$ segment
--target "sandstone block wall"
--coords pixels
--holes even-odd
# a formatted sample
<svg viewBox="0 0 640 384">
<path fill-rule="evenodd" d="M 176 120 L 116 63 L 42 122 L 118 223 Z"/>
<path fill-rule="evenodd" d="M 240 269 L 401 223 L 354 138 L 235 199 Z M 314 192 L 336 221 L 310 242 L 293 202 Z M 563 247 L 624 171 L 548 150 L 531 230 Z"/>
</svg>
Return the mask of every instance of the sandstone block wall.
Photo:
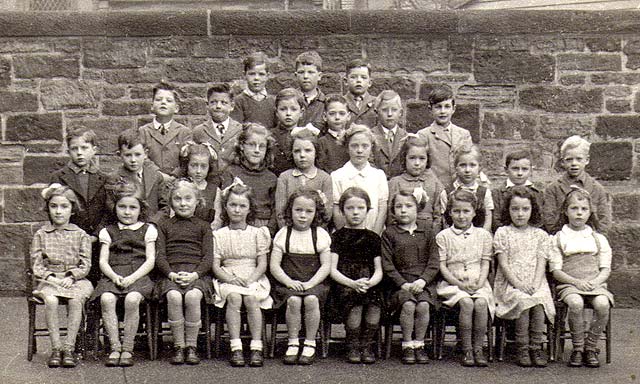
<svg viewBox="0 0 640 384">
<path fill-rule="evenodd" d="M 121 131 L 149 121 L 150 88 L 161 77 L 178 85 L 182 99 L 180 120 L 192 126 L 205 119 L 205 90 L 212 81 L 233 81 L 241 87 L 242 55 L 260 49 L 273 58 L 271 92 L 293 84 L 293 62 L 297 54 L 310 48 L 319 51 L 325 62 L 322 88 L 329 92 L 343 91 L 344 62 L 355 57 L 366 57 L 373 65 L 374 92 L 393 87 L 406 101 L 406 127 L 414 131 L 430 123 L 425 101 L 432 85 L 444 82 L 454 87 L 459 105 L 453 121 L 469 129 L 483 149 L 486 171 L 497 179 L 502 178 L 505 153 L 517 148 L 530 149 L 534 155 L 536 180 L 554 179 L 557 143 L 571 134 L 581 134 L 593 141 L 590 171 L 606 185 L 613 197 L 615 225 L 609 236 L 615 253 L 611 285 L 621 305 L 637 305 L 640 301 L 640 194 L 638 190 L 640 138 L 640 12 L 622 11 L 598 12 L 569 11 L 435 12 L 370 11 L 366 12 L 236 12 L 204 11 L 182 12 L 125 12 L 70 14 L 0 13 L 0 109 L 1 131 L 0 154 L 0 293 L 15 294 L 24 289 L 25 241 L 45 219 L 39 193 L 50 173 L 66 162 L 64 140 L 67 130 L 80 124 L 93 128 L 101 139 L 100 154 L 102 167 L 113 168 L 116 137 Z"/>
</svg>

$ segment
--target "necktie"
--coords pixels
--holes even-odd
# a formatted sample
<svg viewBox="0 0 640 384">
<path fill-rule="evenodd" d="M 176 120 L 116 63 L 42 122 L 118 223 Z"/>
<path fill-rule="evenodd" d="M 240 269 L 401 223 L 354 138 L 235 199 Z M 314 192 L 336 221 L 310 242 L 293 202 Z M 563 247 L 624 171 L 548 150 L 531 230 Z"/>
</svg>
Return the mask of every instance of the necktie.
<svg viewBox="0 0 640 384">
<path fill-rule="evenodd" d="M 362 101 L 363 101 L 362 97 L 359 96 L 355 98 L 355 102 L 358 109 L 362 108 L 361 107 Z"/>
<path fill-rule="evenodd" d="M 225 136 L 224 135 L 225 128 L 223 124 L 219 124 L 217 127 L 217 128 L 219 132 L 221 137 Z"/>
<path fill-rule="evenodd" d="M 160 133 L 161 135 L 165 135 L 167 132 L 167 130 L 164 124 L 161 124 L 159 128 Z"/>
<path fill-rule="evenodd" d="M 142 183 L 143 179 L 143 176 L 141 171 L 136 173 L 138 182 L 141 183 Z"/>
<path fill-rule="evenodd" d="M 393 131 L 390 130 L 386 132 L 386 139 L 390 145 L 394 143 L 393 142 L 394 136 Z"/>
</svg>

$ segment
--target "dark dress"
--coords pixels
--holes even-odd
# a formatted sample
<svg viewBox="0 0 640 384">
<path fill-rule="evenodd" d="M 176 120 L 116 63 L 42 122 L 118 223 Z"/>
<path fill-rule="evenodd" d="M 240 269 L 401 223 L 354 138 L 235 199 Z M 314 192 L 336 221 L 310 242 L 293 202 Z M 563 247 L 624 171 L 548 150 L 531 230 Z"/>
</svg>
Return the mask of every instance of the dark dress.
<svg viewBox="0 0 640 384">
<path fill-rule="evenodd" d="M 289 246 L 291 234 L 291 227 L 286 227 L 285 251 L 282 257 L 281 268 L 290 278 L 301 281 L 309 281 L 316 273 L 321 266 L 319 255 L 317 251 L 317 228 L 312 226 L 311 230 L 315 254 L 302 254 L 289 252 Z M 311 289 L 300 292 L 292 290 L 288 288 L 276 280 L 274 283 L 273 295 L 274 301 L 274 308 L 279 308 L 286 303 L 289 297 L 294 296 L 306 296 L 313 295 L 317 296 L 320 304 L 320 308 L 323 308 L 325 302 L 329 291 L 329 286 L 326 279 Z"/>
<path fill-rule="evenodd" d="M 200 192 L 204 200 L 205 204 L 203 205 L 199 205 L 196 209 L 194 216 L 199 218 L 209 223 L 213 222 L 215 215 L 215 208 L 214 204 L 217 192 L 217 190 L 220 186 L 220 180 L 218 177 L 214 177 L 207 180 L 207 185 L 205 189 Z"/>
<path fill-rule="evenodd" d="M 353 280 L 357 280 L 361 278 L 370 278 L 375 272 L 374 257 L 381 257 L 381 241 L 379 236 L 373 231 L 365 229 L 342 228 L 332 234 L 332 240 L 331 251 L 339 256 L 337 268 L 342 274 Z M 345 318 L 353 306 L 372 305 L 382 307 L 383 303 L 381 284 L 369 289 L 366 293 L 362 294 L 349 287 L 334 282 L 331 286 L 328 308 L 333 318 Z"/>
<path fill-rule="evenodd" d="M 156 285 L 154 293 L 157 298 L 162 298 L 169 290 L 176 290 L 183 294 L 195 288 L 203 292 L 206 302 L 211 304 L 213 295 L 212 280 L 213 250 L 213 239 L 210 224 L 196 217 L 186 218 L 175 216 L 171 218 L 162 218 L 158 224 L 157 258 L 156 267 L 162 276 Z M 168 279 L 168 275 L 172 272 L 181 272 L 198 272 L 199 278 L 185 288 Z"/>
<path fill-rule="evenodd" d="M 145 224 L 136 230 L 124 229 L 120 230 L 117 224 L 112 224 L 105 228 L 111 239 L 111 243 L 109 247 L 109 264 L 114 272 L 119 275 L 125 277 L 130 275 L 140 268 L 140 267 L 146 260 L 146 252 L 145 235 L 150 224 Z M 132 292 L 139 292 L 147 299 L 151 298 L 154 286 L 154 284 L 148 275 L 142 277 L 126 288 L 120 288 L 110 279 L 104 276 L 99 281 L 91 299 L 98 298 L 105 292 L 110 292 L 120 297 Z"/>
</svg>

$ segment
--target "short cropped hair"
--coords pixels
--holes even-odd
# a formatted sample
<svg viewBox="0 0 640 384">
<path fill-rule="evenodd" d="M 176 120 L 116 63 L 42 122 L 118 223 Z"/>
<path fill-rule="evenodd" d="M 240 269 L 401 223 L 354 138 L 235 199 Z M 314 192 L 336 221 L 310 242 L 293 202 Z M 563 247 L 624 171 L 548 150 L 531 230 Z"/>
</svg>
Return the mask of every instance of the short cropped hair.
<svg viewBox="0 0 640 384">
<path fill-rule="evenodd" d="M 284 88 L 278 92 L 275 99 L 275 103 L 276 107 L 278 106 L 281 101 L 293 99 L 297 102 L 301 109 L 305 108 L 306 104 L 305 101 L 304 96 L 301 91 L 293 88 Z"/>
<path fill-rule="evenodd" d="M 429 94 L 428 99 L 429 105 L 432 106 L 441 102 L 451 99 L 454 106 L 455 106 L 455 101 L 453 92 L 452 88 L 448 85 L 444 84 L 441 84 L 434 87 Z"/>
<path fill-rule="evenodd" d="M 250 54 L 243 59 L 243 65 L 245 74 L 249 70 L 257 66 L 261 65 L 265 65 L 268 72 L 269 70 L 268 56 L 262 52 L 255 52 Z"/>
<path fill-rule="evenodd" d="M 507 154 L 505 162 L 505 167 L 509 167 L 510 163 L 514 161 L 522 160 L 523 159 L 527 159 L 531 161 L 531 154 L 529 151 L 523 150 L 519 150 L 517 151 L 511 152 Z"/>
<path fill-rule="evenodd" d="M 155 85 L 154 86 L 152 92 L 152 99 L 155 99 L 156 94 L 161 90 L 169 91 L 173 93 L 176 103 L 180 102 L 179 101 L 179 96 L 175 86 L 168 82 L 164 80 L 161 80 L 160 82 Z"/>
<path fill-rule="evenodd" d="M 564 157 L 565 153 L 569 150 L 578 149 L 580 150 L 588 156 L 590 148 L 591 143 L 576 134 L 566 139 L 561 145 L 560 150 L 561 157 Z"/>
<path fill-rule="evenodd" d="M 71 141 L 76 138 L 82 138 L 88 143 L 94 146 L 97 146 L 97 136 L 94 131 L 85 127 L 79 127 L 71 129 L 67 132 L 66 141 L 68 147 Z"/>
<path fill-rule="evenodd" d="M 346 75 L 348 76 L 351 70 L 357 68 L 363 67 L 367 68 L 369 76 L 371 76 L 372 69 L 371 68 L 370 63 L 362 59 L 354 59 L 347 63 L 346 68 Z"/>
<path fill-rule="evenodd" d="M 208 101 L 212 94 L 215 93 L 223 93 L 228 95 L 231 100 L 233 100 L 233 93 L 229 84 L 225 83 L 214 83 L 207 91 L 207 101 Z"/>
<path fill-rule="evenodd" d="M 118 150 L 120 150 L 124 147 L 126 149 L 130 149 L 138 145 L 142 145 L 145 148 L 147 148 L 146 142 L 144 141 L 142 137 L 136 129 L 128 129 L 121 133 L 118 137 Z"/>
<path fill-rule="evenodd" d="M 454 153 L 454 167 L 459 163 L 461 157 L 465 155 L 472 155 L 477 161 L 480 165 L 482 157 L 480 150 L 477 145 L 464 145 L 456 149 Z"/>
<path fill-rule="evenodd" d="M 345 107 L 348 104 L 346 98 L 342 95 L 337 93 L 334 93 L 326 95 L 324 104 L 325 108 L 325 112 L 327 111 L 330 104 L 333 103 L 340 103 L 344 105 Z"/>
<path fill-rule="evenodd" d="M 403 107 L 402 100 L 400 96 L 396 91 L 392 90 L 383 90 L 377 97 L 375 103 L 375 108 L 376 110 L 380 108 L 380 105 L 384 102 L 397 102 L 398 104 L 401 108 Z"/>
<path fill-rule="evenodd" d="M 295 64 L 295 68 L 297 69 L 299 65 L 314 65 L 318 71 L 322 71 L 322 65 L 323 65 L 321 56 L 317 52 L 312 50 L 313 51 L 306 51 L 300 54 L 296 57 Z"/>
</svg>

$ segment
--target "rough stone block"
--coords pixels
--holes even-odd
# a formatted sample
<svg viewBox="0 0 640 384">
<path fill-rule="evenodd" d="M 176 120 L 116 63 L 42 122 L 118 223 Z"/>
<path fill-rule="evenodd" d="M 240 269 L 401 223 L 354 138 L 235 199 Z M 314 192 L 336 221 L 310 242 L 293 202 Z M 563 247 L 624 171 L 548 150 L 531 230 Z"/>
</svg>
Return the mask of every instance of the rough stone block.
<svg viewBox="0 0 640 384">
<path fill-rule="evenodd" d="M 20 260 L 24 261 L 28 257 L 30 246 L 30 240 L 33 235 L 30 225 L 0 225 L 0 254 L 3 260 L 10 259 Z M 24 270 L 22 274 L 24 276 Z"/>
<path fill-rule="evenodd" d="M 557 56 L 557 65 L 560 70 L 595 71 L 620 71 L 622 66 L 621 57 L 622 56 L 614 54 L 592 53 L 573 53 L 569 54 L 561 54 Z"/>
<path fill-rule="evenodd" d="M 591 74 L 591 82 L 598 85 L 605 84 L 617 84 L 632 85 L 640 83 L 640 73 L 629 73 L 607 72 L 602 73 L 595 73 Z"/>
<path fill-rule="evenodd" d="M 159 82 L 161 79 L 166 78 L 166 69 L 162 66 L 152 65 L 154 66 L 148 66 L 144 68 L 128 69 L 103 70 L 102 75 L 107 83 L 114 84 L 118 84 L 125 83 L 129 84 L 142 83 L 151 83 L 151 84 Z"/>
<path fill-rule="evenodd" d="M 228 43 L 229 58 L 237 58 L 241 59 L 251 53 L 260 51 L 266 54 L 267 56 L 272 58 L 278 56 L 279 44 L 279 38 L 270 36 L 266 37 L 246 36 L 230 36 Z M 295 37 L 291 37 L 292 40 Z"/>
<path fill-rule="evenodd" d="M 150 40 L 151 56 L 158 57 L 185 57 L 189 55 L 193 44 L 193 40 L 187 37 L 171 36 L 173 37 Z"/>
<path fill-rule="evenodd" d="M 423 38 L 393 38 L 368 38 L 365 43 L 365 50 L 374 72 L 381 71 L 398 71 L 409 72 L 413 70 L 420 70 L 428 73 L 436 71 L 444 71 L 448 70 L 449 53 L 447 50 L 448 40 L 426 40 Z"/>
<path fill-rule="evenodd" d="M 461 103 L 456 105 L 456 111 L 452 119 L 452 123 L 468 130 L 469 130 L 474 143 L 480 143 L 480 108 L 479 104 L 465 104 Z M 430 122 L 424 126 L 431 124 L 431 120 Z"/>
<path fill-rule="evenodd" d="M 613 193 L 612 196 L 613 217 L 615 217 L 616 221 L 631 220 L 640 220 L 640 194 L 627 192 L 628 193 Z"/>
<path fill-rule="evenodd" d="M 4 194 L 4 223 L 13 223 L 36 222 L 48 220 L 48 216 L 43 209 L 44 203 L 40 194 L 42 188 L 23 188 L 19 189 L 5 189 Z"/>
<path fill-rule="evenodd" d="M 622 50 L 626 55 L 640 54 L 640 39 L 636 38 L 630 38 L 623 44 L 624 46 Z"/>
<path fill-rule="evenodd" d="M 336 93 L 343 93 L 342 87 L 343 83 L 343 79 L 341 75 L 337 74 L 325 73 L 320 80 L 319 85 L 325 94 Z"/>
<path fill-rule="evenodd" d="M 520 90 L 520 104 L 525 107 L 557 113 L 596 113 L 601 111 L 602 107 L 602 90 L 598 89 L 567 88 L 563 87 L 548 87 L 536 86 L 538 87 L 524 88 Z"/>
<path fill-rule="evenodd" d="M 53 55 L 34 55 L 14 57 L 14 63 L 15 76 L 18 78 L 47 78 L 58 77 L 77 78 L 80 73 L 80 66 L 78 57 L 59 54 Z"/>
<path fill-rule="evenodd" d="M 426 36 L 438 34 L 451 34 L 456 32 L 459 14 L 452 12 L 434 12 L 413 10 L 409 12 L 367 11 L 352 11 L 350 22 L 351 32 L 356 34 L 360 33 L 364 34 L 385 33 L 409 34 Z"/>
<path fill-rule="evenodd" d="M 607 96 L 611 97 L 620 98 L 631 96 L 633 90 L 632 88 L 628 86 L 624 86 L 620 85 L 621 86 L 610 86 L 605 88 L 604 95 Z"/>
<path fill-rule="evenodd" d="M 626 68 L 628 69 L 635 70 L 640 68 L 640 54 L 628 54 L 627 57 Z"/>
<path fill-rule="evenodd" d="M 211 12 L 210 19 L 210 35 L 318 35 L 335 33 L 339 34 L 349 32 L 351 28 L 350 13 L 338 11 L 325 11 L 321 12 L 305 11 L 291 11 L 285 12 L 268 10 L 266 11 L 239 11 Z M 255 19 L 260 19 L 261 23 L 256 23 Z M 299 20 L 305 20 L 304 24 Z M 250 24 L 251 28 L 247 28 Z"/>
<path fill-rule="evenodd" d="M 496 112 L 486 112 L 484 115 L 484 121 L 482 127 L 482 139 L 500 139 L 520 141 L 525 140 L 533 140 L 537 132 L 537 117 L 525 114 L 519 114 Z"/>
<path fill-rule="evenodd" d="M 204 39 L 200 39 L 193 44 L 192 53 L 194 57 L 222 58 L 226 58 L 229 51 L 229 37 L 211 37 Z"/>
<path fill-rule="evenodd" d="M 145 114 L 149 114 L 151 109 L 151 100 L 145 101 L 134 100 L 130 101 L 118 101 L 106 100 L 103 102 L 103 106 L 102 110 L 104 115 L 121 116 L 141 115 Z"/>
<path fill-rule="evenodd" d="M 421 101 L 409 101 L 406 105 L 406 110 L 405 114 L 406 118 L 406 122 L 405 129 L 410 132 L 416 132 L 421 129 L 427 127 L 433 120 L 430 113 L 427 102 Z"/>
<path fill-rule="evenodd" d="M 52 173 L 61 168 L 69 161 L 69 158 L 57 156 L 25 156 L 24 161 L 24 184 L 29 185 L 39 183 L 50 183 Z"/>
<path fill-rule="evenodd" d="M 115 69 L 122 68 L 139 68 L 145 66 L 146 62 L 146 54 L 147 44 L 142 41 L 130 39 L 126 40 L 96 39 L 85 43 L 83 65 L 89 68 Z"/>
<path fill-rule="evenodd" d="M 8 116 L 6 123 L 6 136 L 7 140 L 14 141 L 45 140 L 62 140 L 62 117 L 61 113 L 44 113 L 42 114 L 32 114 Z"/>
<path fill-rule="evenodd" d="M 586 77 L 585 75 L 579 74 L 563 74 L 565 75 L 561 75 L 559 80 L 560 84 L 567 86 L 574 85 L 580 85 L 585 83 Z"/>
<path fill-rule="evenodd" d="M 472 102 L 481 103 L 483 107 L 512 108 L 515 106 L 517 95 L 517 91 L 515 86 L 506 85 L 502 86 L 496 85 L 464 85 L 457 90 L 456 96 L 456 100 L 460 102 Z M 421 88 L 420 95 L 421 99 L 427 99 L 428 93 Z"/>
<path fill-rule="evenodd" d="M 554 57 L 547 55 L 534 55 L 524 52 L 514 52 L 506 51 L 483 51 L 475 53 L 474 64 L 474 72 L 476 80 L 481 83 L 537 83 L 553 81 L 555 72 Z"/>
<path fill-rule="evenodd" d="M 188 99 L 180 101 L 180 115 L 203 115 L 207 114 L 207 103 L 204 98 L 198 98 L 196 99 Z"/>
<path fill-rule="evenodd" d="M 98 104 L 99 94 L 102 93 L 99 86 L 83 81 L 59 80 L 48 80 L 41 83 L 41 97 L 42 103 L 45 109 L 50 110 L 74 109 L 81 108 L 96 108 Z"/>
<path fill-rule="evenodd" d="M 382 91 L 391 89 L 397 92 L 403 100 L 416 99 L 416 82 L 412 79 L 406 76 L 396 76 L 394 77 L 376 77 L 369 91 L 371 94 L 376 95 Z"/>
<path fill-rule="evenodd" d="M 27 92 L 16 92 L 0 90 L 0 112 L 34 112 L 38 110 L 38 102 L 36 94 Z"/>
<path fill-rule="evenodd" d="M 53 50 L 56 52 L 60 52 L 65 54 L 78 53 L 82 50 L 82 43 L 80 38 L 71 38 L 69 39 L 57 39 L 53 41 Z"/>
<path fill-rule="evenodd" d="M 192 58 L 187 60 L 177 59 L 167 62 L 166 67 L 167 76 L 169 80 L 175 82 L 195 83 L 202 82 L 204 78 L 208 81 L 231 81 L 238 78 L 243 72 L 242 65 L 239 60 L 223 59 L 219 59 L 212 61 L 197 60 Z"/>
<path fill-rule="evenodd" d="M 270 78 L 267 82 L 266 87 L 268 93 L 273 94 L 277 94 L 281 90 L 285 88 L 297 88 L 297 82 L 292 75 L 286 76 L 288 75 L 280 74 Z"/>
<path fill-rule="evenodd" d="M 0 292 L 13 295 L 23 294 L 26 288 L 26 278 L 25 274 L 27 265 L 24 259 L 10 259 L 0 258 Z"/>
<path fill-rule="evenodd" d="M 633 145 L 629 142 L 596 142 L 591 144 L 590 153 L 590 162 L 586 170 L 593 176 L 603 180 L 622 180 L 630 178 L 633 165 Z"/>
<path fill-rule="evenodd" d="M 104 118 L 91 118 L 75 119 L 67 121 L 67 130 L 79 127 L 85 127 L 94 131 L 97 135 L 98 149 L 98 154 L 114 154 L 117 150 L 117 139 L 120 133 L 124 130 L 137 127 L 134 120 L 129 118 L 122 119 L 124 118 L 102 117 Z"/>
<path fill-rule="evenodd" d="M 473 61 L 472 53 L 473 47 L 473 41 L 465 36 L 454 35 L 450 35 L 449 40 L 449 49 L 450 53 L 449 60 L 451 72 L 471 72 Z"/>
<path fill-rule="evenodd" d="M 51 43 L 42 39 L 31 39 L 27 38 L 25 39 L 8 39 L 0 41 L 0 53 L 8 53 L 12 54 L 19 53 L 34 53 L 49 52 L 51 49 Z"/>
<path fill-rule="evenodd" d="M 640 116 L 635 115 L 615 116 L 605 116 L 596 116 L 596 133 L 602 137 L 621 138 L 636 138 L 640 137 Z M 638 110 L 638 100 L 636 100 L 635 108 Z"/>
<path fill-rule="evenodd" d="M 126 91 L 124 88 L 115 86 L 116 87 L 104 86 L 102 88 L 102 93 L 104 98 L 111 99 L 118 99 L 123 97 L 126 95 Z"/>
<path fill-rule="evenodd" d="M 540 131 L 543 137 L 555 141 L 562 140 L 572 135 L 579 135 L 588 138 L 594 133 L 594 119 L 590 117 L 578 117 L 559 115 L 544 115 L 540 117 Z"/>
<path fill-rule="evenodd" d="M 606 36 L 602 37 L 585 38 L 586 45 L 589 50 L 593 52 L 614 52 L 622 50 L 622 42 L 620 37 L 614 36 Z"/>
<path fill-rule="evenodd" d="M 612 272 L 608 281 L 608 288 L 615 293 L 616 308 L 638 308 L 638 299 L 640 296 L 640 271 L 636 269 L 634 270 L 617 270 Z"/>
<path fill-rule="evenodd" d="M 468 82 L 470 78 L 470 74 L 432 74 L 424 77 L 423 81 L 424 83 L 433 84 L 448 83 L 446 84 L 457 83 L 463 83 Z M 420 93 L 422 98 L 423 93 L 421 88 Z"/>
<path fill-rule="evenodd" d="M 11 84 L 11 63 L 9 59 L 5 58 L 0 58 L 0 87 L 5 87 Z"/>
<path fill-rule="evenodd" d="M 605 109 L 609 112 L 618 114 L 631 112 L 631 101 L 624 99 L 610 99 L 605 101 Z"/>
<path fill-rule="evenodd" d="M 23 169 L 22 162 L 25 150 L 22 146 L 2 145 L 0 148 L 0 184 L 23 184 Z"/>
</svg>

